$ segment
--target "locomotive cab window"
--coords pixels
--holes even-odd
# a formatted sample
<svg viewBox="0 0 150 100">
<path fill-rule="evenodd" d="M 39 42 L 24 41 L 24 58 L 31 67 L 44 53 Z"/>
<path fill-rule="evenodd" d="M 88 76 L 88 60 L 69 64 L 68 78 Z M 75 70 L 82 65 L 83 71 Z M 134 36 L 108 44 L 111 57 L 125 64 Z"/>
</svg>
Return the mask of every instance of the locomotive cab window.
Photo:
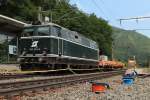
<svg viewBox="0 0 150 100">
<path fill-rule="evenodd" d="M 28 27 L 30 28 L 25 28 L 22 33 L 21 36 L 24 37 L 33 36 L 34 34 L 34 28 L 32 27 Z"/>
<path fill-rule="evenodd" d="M 36 36 L 48 36 L 49 34 L 49 27 L 47 26 L 36 26 L 32 27 L 28 27 L 24 29 L 22 33 L 22 37 Z"/>
<path fill-rule="evenodd" d="M 49 27 L 45 26 L 43 27 L 38 27 L 37 30 L 37 35 L 40 36 L 48 36 L 49 34 Z"/>
</svg>

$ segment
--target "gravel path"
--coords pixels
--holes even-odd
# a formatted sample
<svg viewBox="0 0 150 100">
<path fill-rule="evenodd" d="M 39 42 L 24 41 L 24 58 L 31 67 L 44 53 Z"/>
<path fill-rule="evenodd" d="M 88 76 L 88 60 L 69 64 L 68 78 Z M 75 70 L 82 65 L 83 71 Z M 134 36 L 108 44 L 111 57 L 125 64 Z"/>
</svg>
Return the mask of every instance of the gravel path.
<svg viewBox="0 0 150 100">
<path fill-rule="evenodd" d="M 0 72 L 3 73 L 12 72 L 16 72 L 20 71 L 19 67 L 18 66 L 20 65 L 16 64 L 0 64 Z"/>
<path fill-rule="evenodd" d="M 56 89 L 51 89 L 47 91 L 37 93 L 28 93 L 20 98 L 22 99 L 20 100 L 150 100 L 150 78 L 144 78 L 146 79 L 138 78 L 136 79 L 134 84 L 130 86 L 129 86 L 122 84 L 121 83 L 121 76 L 116 76 L 114 77 L 101 80 L 97 80 L 100 82 L 105 82 L 109 83 L 109 84 L 111 88 L 104 93 L 96 94 L 92 92 L 91 91 L 91 84 L 87 82 L 85 83 L 77 84 L 72 86 L 64 87 Z"/>
</svg>

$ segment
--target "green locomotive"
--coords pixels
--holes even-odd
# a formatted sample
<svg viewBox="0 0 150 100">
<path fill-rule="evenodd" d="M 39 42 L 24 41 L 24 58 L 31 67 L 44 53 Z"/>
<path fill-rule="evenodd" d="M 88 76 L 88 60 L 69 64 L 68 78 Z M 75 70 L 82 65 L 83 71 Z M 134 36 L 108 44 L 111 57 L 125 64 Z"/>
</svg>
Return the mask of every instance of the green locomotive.
<svg viewBox="0 0 150 100">
<path fill-rule="evenodd" d="M 56 24 L 52 23 L 46 23 L 48 24 L 40 25 L 30 25 L 26 26 L 21 34 L 21 36 L 19 40 L 18 48 L 19 58 L 18 56 L 18 61 L 22 70 L 26 70 L 30 69 L 34 70 L 35 69 L 41 69 L 39 70 L 46 69 L 48 70 L 53 69 L 61 69 L 66 68 L 67 65 L 72 66 L 75 68 L 87 68 L 85 69 L 91 68 L 98 65 L 99 57 L 99 51 L 98 46 L 96 42 L 89 39 L 78 33 L 74 31 L 71 31 Z"/>
</svg>

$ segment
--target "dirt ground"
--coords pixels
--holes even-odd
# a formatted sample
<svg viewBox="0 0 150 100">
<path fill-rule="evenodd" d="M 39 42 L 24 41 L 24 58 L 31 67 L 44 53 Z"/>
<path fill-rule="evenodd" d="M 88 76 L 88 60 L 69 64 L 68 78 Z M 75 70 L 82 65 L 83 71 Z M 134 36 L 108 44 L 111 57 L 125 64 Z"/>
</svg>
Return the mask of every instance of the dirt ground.
<svg viewBox="0 0 150 100">
<path fill-rule="evenodd" d="M 19 66 L 20 65 L 14 64 L 0 64 L 0 72 L 11 72 L 20 71 Z"/>
</svg>

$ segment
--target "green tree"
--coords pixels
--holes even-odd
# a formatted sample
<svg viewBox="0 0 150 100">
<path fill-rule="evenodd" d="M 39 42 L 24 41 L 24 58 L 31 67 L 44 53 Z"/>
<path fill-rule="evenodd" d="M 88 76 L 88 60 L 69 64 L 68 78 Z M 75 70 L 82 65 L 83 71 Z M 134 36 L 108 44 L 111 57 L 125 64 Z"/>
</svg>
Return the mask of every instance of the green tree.
<svg viewBox="0 0 150 100">
<path fill-rule="evenodd" d="M 76 31 L 82 34 L 87 37 L 92 39 L 96 41 L 99 45 L 100 50 L 102 50 L 105 54 L 110 56 L 111 54 L 112 36 L 111 38 L 112 31 L 111 27 L 104 19 L 100 18 L 99 18 L 94 14 L 87 14 L 79 10 L 76 6 L 77 5 L 71 5 L 69 4 L 69 0 L 20 0 L 8 0 L 7 6 L 3 7 L 0 8 L 0 13 L 14 18 L 20 20 L 31 23 L 31 21 L 33 21 L 37 20 L 37 18 L 38 12 L 39 14 L 38 7 L 40 6 L 44 12 L 39 12 L 41 13 L 44 15 L 42 16 L 50 16 L 52 15 L 53 22 L 58 24 L 71 30 Z"/>
</svg>

